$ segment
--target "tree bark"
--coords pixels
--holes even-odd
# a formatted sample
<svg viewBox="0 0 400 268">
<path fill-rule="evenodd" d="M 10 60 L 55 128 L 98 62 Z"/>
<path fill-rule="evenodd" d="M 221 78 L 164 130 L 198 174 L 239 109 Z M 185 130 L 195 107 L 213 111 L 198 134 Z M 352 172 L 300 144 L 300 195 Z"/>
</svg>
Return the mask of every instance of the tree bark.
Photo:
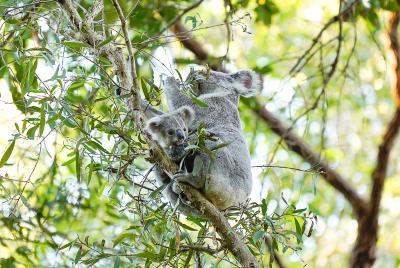
<svg viewBox="0 0 400 268">
<path fill-rule="evenodd" d="M 379 224 L 378 226 L 379 215 L 379 211 L 385 180 L 387 176 L 387 169 L 389 162 L 389 158 L 395 139 L 399 133 L 400 125 L 400 60 L 399 56 L 398 27 L 400 20 L 400 12 L 393 12 L 389 20 L 389 24 L 388 35 L 390 43 L 390 50 L 394 59 L 393 66 L 394 75 L 395 79 L 393 88 L 394 98 L 397 107 L 392 118 L 387 127 L 382 139 L 382 142 L 379 147 L 376 166 L 372 174 L 372 187 L 369 204 L 368 211 L 358 222 L 358 233 L 350 260 L 350 266 L 354 268 L 365 268 L 372 267 L 376 258 L 376 245 L 378 238 Z"/>
</svg>

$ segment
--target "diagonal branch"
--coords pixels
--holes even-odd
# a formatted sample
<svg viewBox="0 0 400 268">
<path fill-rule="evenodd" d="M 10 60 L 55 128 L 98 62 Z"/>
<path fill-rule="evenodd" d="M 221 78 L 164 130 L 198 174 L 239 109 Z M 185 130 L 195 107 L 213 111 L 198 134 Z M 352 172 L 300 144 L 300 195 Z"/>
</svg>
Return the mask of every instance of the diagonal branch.
<svg viewBox="0 0 400 268">
<path fill-rule="evenodd" d="M 351 205 L 356 215 L 360 216 L 364 214 L 368 205 L 365 200 L 359 196 L 352 186 L 350 186 L 342 175 L 329 166 L 328 162 L 321 158 L 319 154 L 312 150 L 310 146 L 301 138 L 297 135 L 274 115 L 265 108 L 261 108 L 259 111 L 253 110 L 270 128 L 273 132 L 282 138 L 290 149 L 301 157 L 317 170 L 325 180 L 328 183 L 341 193 Z"/>
<path fill-rule="evenodd" d="M 314 166 L 321 171 L 321 175 L 325 180 L 328 183 L 340 192 L 352 206 L 355 214 L 359 217 L 366 213 L 367 203 L 353 188 L 342 175 L 329 166 L 328 162 L 320 157 L 319 154 L 312 150 L 310 146 L 302 139 L 298 136 L 277 117 L 267 110 L 263 104 L 256 105 L 263 108 L 252 108 L 254 113 L 257 115 L 269 126 L 272 131 L 283 139 L 292 151 L 296 153 L 313 166 Z M 209 58 L 208 54 L 200 43 L 192 37 L 189 39 L 184 39 L 182 43 L 184 47 L 191 51 L 199 60 L 205 60 Z M 172 30 L 178 37 L 187 32 L 184 26 L 178 22 Z M 215 69 L 222 71 L 226 71 L 221 66 L 217 66 Z"/>
</svg>

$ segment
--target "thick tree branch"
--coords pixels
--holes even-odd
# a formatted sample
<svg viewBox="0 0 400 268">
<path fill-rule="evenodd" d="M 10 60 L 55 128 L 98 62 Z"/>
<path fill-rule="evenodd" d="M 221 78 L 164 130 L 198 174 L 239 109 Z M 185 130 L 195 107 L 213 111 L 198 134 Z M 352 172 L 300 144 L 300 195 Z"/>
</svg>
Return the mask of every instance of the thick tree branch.
<svg viewBox="0 0 400 268">
<path fill-rule="evenodd" d="M 399 45 L 398 34 L 397 34 L 399 22 L 400 20 L 400 13 L 398 12 L 394 12 L 396 13 L 393 13 L 389 20 L 389 28 L 388 35 L 390 42 L 391 53 L 393 54 L 394 66 L 395 81 L 395 85 L 393 87 L 393 91 L 394 97 L 397 107 L 400 107 L 400 64 Z"/>
<path fill-rule="evenodd" d="M 367 202 L 355 191 L 353 187 L 348 184 L 346 179 L 340 174 L 329 166 L 326 160 L 322 159 L 321 158 L 318 153 L 314 152 L 306 142 L 295 134 L 293 132 L 289 127 L 285 126 L 283 122 L 264 107 L 265 106 L 260 104 L 256 106 L 263 108 L 254 108 L 253 112 L 257 115 L 270 127 L 272 131 L 283 139 L 290 149 L 299 155 L 305 160 L 321 172 L 321 176 L 331 185 L 341 193 L 351 205 L 358 218 L 365 213 L 367 208 Z M 186 39 L 181 43 L 185 46 L 184 47 L 191 51 L 199 60 L 204 60 L 210 57 L 198 41 L 191 37 L 190 42 Z M 178 37 L 187 31 L 182 24 L 178 22 L 172 29 Z M 215 69 L 222 71 L 225 71 L 221 66 Z"/>
<path fill-rule="evenodd" d="M 137 125 L 138 130 L 143 131 L 143 121 L 145 117 L 140 108 L 140 101 L 139 90 L 136 83 L 136 73 L 132 74 L 129 70 L 128 65 L 122 52 L 111 44 L 108 44 L 96 49 L 96 45 L 103 41 L 104 37 L 95 32 L 80 16 L 73 4 L 71 0 L 59 0 L 59 2 L 70 19 L 71 23 L 79 30 L 79 34 L 83 36 L 84 40 L 90 45 L 96 54 L 107 57 L 112 63 L 116 73 L 119 78 L 122 91 L 126 98 L 126 103 L 128 110 L 133 110 L 133 118 Z M 192 187 L 182 184 L 181 187 L 189 200 L 213 225 L 216 229 L 220 236 L 224 239 L 226 248 L 231 252 L 243 267 L 261 267 L 255 258 L 244 243 L 240 239 L 221 212 L 205 198 L 203 197 L 201 193 Z M 171 173 L 175 173 L 178 169 L 177 165 L 169 159 L 161 148 L 154 142 L 145 135 L 146 140 L 152 152 L 152 160 Z M 125 25 L 125 19 L 123 16 L 122 11 L 117 0 L 112 0 L 122 24 L 123 31 L 131 62 L 134 62 L 133 55 L 133 51 L 129 51 L 131 45 Z M 132 67 L 130 71 L 135 71 Z"/>
<path fill-rule="evenodd" d="M 319 171 L 321 175 L 325 180 L 327 182 L 341 193 L 346 198 L 353 208 L 354 211 L 357 216 L 361 216 L 365 213 L 367 206 L 366 201 L 360 197 L 356 191 L 349 185 L 342 175 L 330 167 L 326 160 L 322 159 L 319 154 L 313 151 L 309 145 L 292 131 L 291 128 L 287 127 L 274 115 L 265 108 L 262 108 L 258 111 L 254 111 L 271 129 L 276 134 L 283 139 L 289 148 L 294 152 L 299 155 L 312 166 Z"/>
<path fill-rule="evenodd" d="M 376 244 L 378 237 L 378 227 L 379 211 L 385 180 L 387 176 L 387 170 L 389 162 L 389 157 L 392 150 L 395 139 L 398 136 L 400 128 L 400 103 L 399 99 L 400 89 L 400 68 L 399 45 L 397 32 L 400 20 L 400 12 L 395 12 L 390 16 L 388 35 L 390 42 L 390 46 L 394 61 L 393 66 L 393 70 L 395 74 L 395 82 L 393 87 L 394 97 L 397 107 L 395 112 L 392 118 L 388 124 L 379 147 L 376 166 L 372 174 L 372 188 L 370 197 L 368 213 L 359 221 L 358 230 L 358 235 L 352 252 L 351 261 L 351 267 L 357 268 L 372 267 L 376 258 Z"/>
<path fill-rule="evenodd" d="M 216 207 L 209 202 L 200 192 L 196 190 L 192 187 L 188 185 L 184 184 L 180 184 L 181 189 L 183 190 L 189 202 L 211 221 L 221 237 L 225 247 L 229 249 L 242 266 L 247 268 L 254 267 L 261 267 L 254 256 L 251 253 L 246 245 L 239 237 L 237 233 L 235 233 L 227 220 Z"/>
<path fill-rule="evenodd" d="M 207 52 L 199 42 L 190 34 L 182 23 L 178 21 L 178 22 L 174 24 L 171 28 L 171 29 L 182 44 L 184 47 L 191 51 L 195 55 L 198 60 L 203 61 L 207 60 L 209 56 Z"/>
</svg>

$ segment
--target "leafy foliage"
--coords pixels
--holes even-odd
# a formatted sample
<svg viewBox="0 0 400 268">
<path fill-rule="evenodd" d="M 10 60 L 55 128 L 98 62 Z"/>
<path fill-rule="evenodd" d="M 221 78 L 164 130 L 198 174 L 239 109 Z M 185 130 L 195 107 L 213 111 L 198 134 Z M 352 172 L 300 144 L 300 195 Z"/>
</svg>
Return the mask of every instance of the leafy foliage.
<svg viewBox="0 0 400 268">
<path fill-rule="evenodd" d="M 28 266 L 66 266 L 77 265 L 102 267 L 149 266 L 187 267 L 200 262 L 205 266 L 228 266 L 236 261 L 224 250 L 223 243 L 210 224 L 201 218 L 183 216 L 161 198 L 161 188 L 155 184 L 148 161 L 148 147 L 129 116 L 112 64 L 104 56 L 94 54 L 92 48 L 71 25 L 59 5 L 51 1 L 20 1 L 6 0 L 1 5 L 0 79 L 6 86 L 1 98 L 9 96 L 8 112 L 1 116 L 12 123 L 7 125 L 12 131 L 2 145 L 0 163 L 0 263 L 2 267 Z M 215 47 L 215 58 L 210 57 L 209 65 L 222 60 L 241 68 L 251 67 L 271 83 L 291 73 L 282 90 L 272 90 L 260 96 L 271 110 L 287 115 L 293 127 L 332 163 L 349 172 L 352 182 L 357 183 L 371 171 L 371 156 L 356 147 L 357 143 L 343 138 L 350 130 L 357 141 L 363 140 L 362 147 L 374 148 L 378 139 L 372 128 L 382 124 L 380 116 L 384 118 L 390 96 L 386 84 L 380 85 L 384 90 L 374 90 L 360 85 L 378 85 L 384 81 L 359 75 L 360 69 L 367 73 L 365 65 L 377 76 L 383 75 L 379 53 L 381 45 L 378 41 L 381 28 L 381 13 L 385 10 L 398 10 L 397 1 L 371 1 L 357 5 L 343 20 L 342 36 L 332 29 L 328 29 L 311 52 L 314 56 L 301 58 L 299 47 L 306 49 L 314 37 L 314 33 L 295 19 L 307 6 L 316 7 L 317 3 L 259 1 L 226 1 L 225 14 L 210 9 L 205 2 L 181 19 L 196 37 L 210 47 Z M 319 237 L 312 240 L 318 215 L 339 217 L 349 221 L 349 210 L 335 192 L 317 181 L 318 172 L 295 156 L 288 157 L 287 147 L 254 117 L 249 108 L 257 108 L 255 99 L 243 100 L 239 107 L 253 157 L 269 163 L 255 170 L 260 200 L 224 213 L 255 256 L 265 265 L 272 264 L 274 251 L 284 256 L 300 254 L 305 239 L 310 239 L 319 246 L 330 244 Z M 163 109 L 162 85 L 157 76 L 159 50 L 167 48 L 176 60 L 177 68 L 167 68 L 170 73 L 180 77 L 185 92 L 200 106 L 208 105 L 197 99 L 182 78 L 186 65 L 199 62 L 181 50 L 175 38 L 164 32 L 166 26 L 196 1 L 120 1 L 126 18 L 135 52 L 136 65 L 143 97 L 153 105 Z M 124 40 L 121 34 L 117 15 L 111 1 L 104 2 L 104 12 L 93 18 L 93 28 L 106 37 L 95 48 L 103 48 L 108 44 L 115 44 L 124 53 Z M 325 86 L 327 74 L 334 63 L 338 40 L 345 40 L 338 60 L 337 75 Z M 203 145 L 208 133 L 201 126 L 197 133 L 197 140 L 191 149 L 206 150 Z M 344 127 L 332 132 L 332 124 L 341 118 L 340 109 L 346 115 L 355 112 Z M 76 1 L 81 17 L 93 6 L 93 1 Z M 228 25 L 232 35 L 225 40 L 219 31 Z M 344 142 L 341 146 L 325 140 L 335 135 Z M 220 57 L 217 52 L 225 50 L 225 44 L 230 44 L 230 51 Z M 250 16 L 242 16 L 246 11 L 258 22 L 244 21 Z M 248 24 L 256 29 L 255 35 L 248 35 Z M 318 263 L 318 253 L 306 261 Z M 289 71 L 300 57 L 300 67 Z M 356 38 L 371 41 L 356 45 Z M 297 171 L 278 167 L 299 166 Z M 329 263 L 337 265 L 337 260 L 332 256 Z M 353 1 L 344 1 L 344 8 Z M 359 27 L 358 37 L 353 27 Z M 247 46 L 250 38 L 253 45 Z"/>
</svg>

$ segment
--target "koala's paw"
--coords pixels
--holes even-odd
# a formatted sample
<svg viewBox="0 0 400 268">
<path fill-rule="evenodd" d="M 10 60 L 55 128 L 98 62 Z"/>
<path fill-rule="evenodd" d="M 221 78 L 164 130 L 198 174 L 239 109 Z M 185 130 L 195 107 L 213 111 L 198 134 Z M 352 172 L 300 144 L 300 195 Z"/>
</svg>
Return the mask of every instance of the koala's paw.
<svg viewBox="0 0 400 268">
<path fill-rule="evenodd" d="M 188 182 L 190 178 L 190 174 L 186 173 L 188 172 L 182 171 L 178 171 L 180 172 L 175 173 L 172 178 L 174 181 L 179 182 Z"/>
<path fill-rule="evenodd" d="M 179 195 L 182 193 L 182 189 L 180 188 L 176 182 L 172 182 L 171 188 L 173 192 Z"/>
</svg>

